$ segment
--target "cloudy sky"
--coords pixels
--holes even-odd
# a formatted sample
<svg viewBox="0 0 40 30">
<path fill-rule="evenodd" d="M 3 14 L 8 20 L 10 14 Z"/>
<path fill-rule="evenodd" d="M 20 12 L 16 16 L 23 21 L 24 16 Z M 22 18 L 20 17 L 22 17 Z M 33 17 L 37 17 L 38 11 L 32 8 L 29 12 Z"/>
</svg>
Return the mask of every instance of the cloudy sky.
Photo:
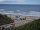
<svg viewBox="0 0 40 30">
<path fill-rule="evenodd" d="M 40 4 L 40 0 L 0 0 L 0 4 Z"/>
</svg>

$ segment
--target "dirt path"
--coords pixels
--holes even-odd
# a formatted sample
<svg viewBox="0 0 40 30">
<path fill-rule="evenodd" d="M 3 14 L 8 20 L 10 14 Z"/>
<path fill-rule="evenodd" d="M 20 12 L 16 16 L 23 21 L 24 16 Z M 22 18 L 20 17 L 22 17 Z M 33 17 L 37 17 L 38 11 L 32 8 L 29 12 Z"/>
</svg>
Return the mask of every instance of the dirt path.
<svg viewBox="0 0 40 30">
<path fill-rule="evenodd" d="M 33 20 L 15 20 L 15 27 L 17 27 L 25 24 Z"/>
</svg>

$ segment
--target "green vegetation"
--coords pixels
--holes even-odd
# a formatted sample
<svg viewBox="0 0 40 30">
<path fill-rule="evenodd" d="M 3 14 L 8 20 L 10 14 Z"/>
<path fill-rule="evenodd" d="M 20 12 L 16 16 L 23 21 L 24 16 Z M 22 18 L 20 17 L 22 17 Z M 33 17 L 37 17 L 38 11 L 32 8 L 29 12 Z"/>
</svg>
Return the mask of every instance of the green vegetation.
<svg viewBox="0 0 40 30">
<path fill-rule="evenodd" d="M 29 23 L 19 27 L 12 28 L 12 30 L 40 30 L 40 19 L 36 20 L 35 20 Z"/>
<path fill-rule="evenodd" d="M 8 24 L 12 22 L 12 19 L 10 18 L 5 15 L 0 14 L 0 25 Z"/>
</svg>

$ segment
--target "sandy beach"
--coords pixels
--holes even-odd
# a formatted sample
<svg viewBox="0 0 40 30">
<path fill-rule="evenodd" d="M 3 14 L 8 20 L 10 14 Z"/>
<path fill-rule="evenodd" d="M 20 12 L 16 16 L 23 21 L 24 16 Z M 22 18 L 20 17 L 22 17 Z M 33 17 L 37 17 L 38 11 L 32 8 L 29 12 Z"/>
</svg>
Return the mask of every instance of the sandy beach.
<svg viewBox="0 0 40 30">
<path fill-rule="evenodd" d="M 15 24 L 15 27 L 17 27 L 25 24 L 34 20 L 35 19 L 39 19 L 40 17 L 32 16 L 20 16 L 19 18 L 27 17 L 26 18 L 26 20 L 19 20 L 21 19 L 15 20 L 17 18 L 15 16 L 17 15 L 6 15 L 9 17 L 13 20 L 14 20 Z"/>
</svg>

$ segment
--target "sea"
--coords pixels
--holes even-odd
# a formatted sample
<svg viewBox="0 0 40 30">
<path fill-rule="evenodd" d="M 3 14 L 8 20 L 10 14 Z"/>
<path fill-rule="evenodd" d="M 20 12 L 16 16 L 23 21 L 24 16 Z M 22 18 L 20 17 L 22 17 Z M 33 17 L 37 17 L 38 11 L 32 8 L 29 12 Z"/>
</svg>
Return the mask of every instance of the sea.
<svg viewBox="0 0 40 30">
<path fill-rule="evenodd" d="M 29 5 L 17 4 L 0 4 L 0 14 L 10 14 L 17 15 L 28 16 L 36 16 L 40 17 L 40 5 Z"/>
</svg>

